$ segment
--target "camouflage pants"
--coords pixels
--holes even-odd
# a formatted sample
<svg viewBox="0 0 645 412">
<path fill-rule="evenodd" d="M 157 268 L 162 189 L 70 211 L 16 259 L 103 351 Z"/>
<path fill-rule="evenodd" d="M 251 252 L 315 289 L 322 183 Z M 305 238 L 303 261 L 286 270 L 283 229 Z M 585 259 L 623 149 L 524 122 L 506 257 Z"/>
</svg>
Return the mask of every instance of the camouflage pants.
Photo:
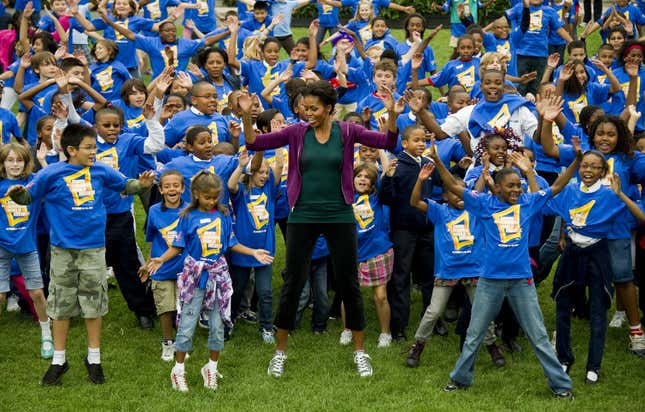
<svg viewBox="0 0 645 412">
<path fill-rule="evenodd" d="M 78 316 L 91 319 L 104 316 L 108 311 L 108 303 L 105 256 L 105 248 L 83 249 L 67 249 L 51 246 L 51 269 L 47 313 L 52 319 L 63 320 Z"/>
</svg>

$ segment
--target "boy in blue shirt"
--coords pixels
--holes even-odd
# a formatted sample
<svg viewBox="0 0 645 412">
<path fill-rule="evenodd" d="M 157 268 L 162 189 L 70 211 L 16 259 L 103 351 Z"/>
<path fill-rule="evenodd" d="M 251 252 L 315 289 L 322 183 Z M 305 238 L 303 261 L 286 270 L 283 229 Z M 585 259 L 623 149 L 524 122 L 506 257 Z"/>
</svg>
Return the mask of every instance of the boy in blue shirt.
<svg viewBox="0 0 645 412">
<path fill-rule="evenodd" d="M 271 24 L 272 20 L 269 15 L 269 4 L 264 1 L 256 1 L 253 7 L 253 17 L 247 20 L 241 21 L 241 27 L 252 32 L 261 31 L 263 30 Z"/>
<path fill-rule="evenodd" d="M 95 163 L 96 151 L 96 132 L 90 127 L 82 125 L 70 125 L 62 132 L 61 147 L 68 160 L 51 165 L 42 170 L 27 186 L 13 186 L 7 193 L 15 203 L 26 205 L 34 201 L 44 201 L 44 210 L 50 222 L 51 254 L 51 277 L 47 312 L 53 322 L 54 355 L 51 365 L 42 380 L 43 386 L 60 385 L 62 376 L 70 367 L 64 355 L 71 318 L 80 315 L 85 319 L 88 339 L 88 355 L 84 362 L 90 379 L 95 384 L 105 383 L 100 357 L 101 321 L 108 310 L 105 253 L 105 236 L 106 214 L 103 200 L 106 193 L 112 191 L 121 192 L 127 195 L 141 192 L 151 187 L 154 180 L 154 172 L 144 172 L 138 179 L 128 179 L 120 173 L 102 164 Z"/>
</svg>

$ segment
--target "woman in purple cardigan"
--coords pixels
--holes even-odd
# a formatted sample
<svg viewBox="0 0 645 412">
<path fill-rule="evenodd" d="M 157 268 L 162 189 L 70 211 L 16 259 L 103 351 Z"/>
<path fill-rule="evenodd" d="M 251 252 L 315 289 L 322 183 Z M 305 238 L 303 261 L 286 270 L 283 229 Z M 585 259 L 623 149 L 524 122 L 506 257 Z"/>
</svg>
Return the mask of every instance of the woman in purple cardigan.
<svg viewBox="0 0 645 412">
<path fill-rule="evenodd" d="M 332 86 L 327 81 L 316 81 L 302 91 L 302 106 L 308 123 L 300 123 L 275 132 L 256 136 L 250 113 L 252 97 L 244 96 L 239 99 L 247 148 L 253 150 L 266 150 L 289 145 L 289 159 L 287 191 L 290 210 L 287 226 L 286 267 L 287 271 L 275 320 L 276 331 L 276 350 L 268 368 L 268 374 L 279 378 L 284 373 L 285 354 L 288 331 L 294 329 L 299 298 L 309 272 L 309 266 L 316 239 L 322 234 L 327 242 L 336 276 L 336 284 L 346 310 L 346 325 L 352 332 L 355 346 L 354 359 L 359 376 L 372 376 L 372 368 L 369 355 L 365 353 L 363 343 L 365 322 L 362 299 L 357 276 L 357 236 L 352 205 L 354 199 L 353 180 L 354 144 L 359 143 L 376 148 L 394 149 L 397 139 L 396 117 L 403 111 L 405 104 L 403 100 L 395 101 L 390 91 L 382 99 L 388 111 L 387 134 L 367 130 L 351 123 L 333 121 L 333 114 L 337 96 Z"/>
</svg>

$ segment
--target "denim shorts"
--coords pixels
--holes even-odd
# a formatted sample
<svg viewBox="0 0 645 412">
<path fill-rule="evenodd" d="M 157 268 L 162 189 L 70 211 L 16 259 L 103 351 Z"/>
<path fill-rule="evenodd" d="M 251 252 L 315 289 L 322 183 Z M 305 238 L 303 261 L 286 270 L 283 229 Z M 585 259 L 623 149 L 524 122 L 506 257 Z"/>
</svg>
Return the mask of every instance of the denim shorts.
<svg viewBox="0 0 645 412">
<path fill-rule="evenodd" d="M 40 266 L 38 252 L 34 251 L 29 253 L 16 255 L 0 247 L 0 293 L 6 293 L 10 291 L 10 284 L 11 262 L 12 258 L 15 259 L 24 278 L 27 290 L 35 290 L 44 288 Z"/>
<path fill-rule="evenodd" d="M 631 238 L 625 239 L 608 239 L 608 245 L 613 278 L 613 282 L 618 284 L 633 281 L 632 261 L 631 250 Z"/>
</svg>

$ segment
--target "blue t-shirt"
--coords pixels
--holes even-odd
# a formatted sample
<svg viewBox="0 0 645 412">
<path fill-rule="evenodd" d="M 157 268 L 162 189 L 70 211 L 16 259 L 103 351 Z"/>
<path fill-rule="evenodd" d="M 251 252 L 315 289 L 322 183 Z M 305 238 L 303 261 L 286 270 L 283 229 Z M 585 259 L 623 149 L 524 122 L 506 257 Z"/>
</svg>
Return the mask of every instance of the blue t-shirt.
<svg viewBox="0 0 645 412">
<path fill-rule="evenodd" d="M 259 96 L 262 91 L 268 84 L 277 79 L 286 68 L 287 63 L 278 62 L 275 66 L 269 66 L 265 61 L 253 60 L 240 60 L 240 72 L 242 79 L 244 85 L 248 85 L 249 93 L 255 93 Z M 298 62 L 293 66 L 294 76 L 297 76 L 304 66 L 304 62 Z M 270 105 L 260 96 L 264 109 L 270 108 Z M 273 92 L 276 96 L 279 92 L 278 87 Z"/>
<path fill-rule="evenodd" d="M 194 259 L 208 263 L 214 263 L 222 256 L 226 254 L 229 249 L 238 243 L 232 228 L 232 221 L 230 216 L 226 216 L 218 211 L 205 212 L 197 210 L 193 210 L 185 216 L 181 217 L 178 224 L 178 232 L 171 246 L 184 249 L 185 253 Z M 199 288 L 205 288 L 208 277 L 207 273 L 202 273 L 198 285 Z"/>
<path fill-rule="evenodd" d="M 173 60 L 173 67 L 179 71 L 185 71 L 191 57 L 195 55 L 197 51 L 205 46 L 205 40 L 191 40 L 179 38 L 175 44 L 168 44 L 162 43 L 159 37 L 148 37 L 140 35 L 135 35 L 135 47 L 144 51 L 148 54 L 153 73 L 152 78 L 159 76 L 170 63 L 168 55 L 172 52 Z"/>
<path fill-rule="evenodd" d="M 241 183 L 238 184 L 238 191 L 232 198 L 233 209 L 235 216 L 234 231 L 239 242 L 251 248 L 267 250 L 271 255 L 275 255 L 275 205 L 278 192 L 273 174 L 269 170 L 269 178 L 262 188 L 254 187 L 249 189 Z M 253 257 L 232 252 L 230 259 L 231 264 L 244 267 L 251 267 L 264 266 Z"/>
<path fill-rule="evenodd" d="M 124 123 L 122 132 L 125 132 L 137 134 L 144 136 L 148 136 L 148 131 L 145 122 L 145 117 L 143 114 L 143 108 L 134 107 L 125 103 L 122 99 L 118 99 L 111 102 L 111 106 L 119 107 L 123 111 L 124 117 Z"/>
<path fill-rule="evenodd" d="M 602 29 L 605 21 L 614 9 L 628 20 L 632 22 L 632 37 L 628 36 L 626 40 L 637 38 L 639 33 L 638 26 L 645 24 L 645 16 L 637 6 L 629 2 L 625 7 L 619 7 L 617 3 L 611 6 L 612 7 L 607 8 L 601 17 L 597 22 L 601 27 L 600 33 L 603 43 L 605 42 L 608 34 L 608 30 Z"/>
<path fill-rule="evenodd" d="M 442 279 L 457 279 L 467 277 L 477 277 L 482 276 L 484 269 L 482 265 L 484 249 L 484 238 L 483 229 L 479 219 L 467 211 L 451 208 L 446 205 L 439 204 L 430 199 L 424 199 L 428 206 L 426 217 L 434 224 L 434 231 L 435 277 Z"/>
<path fill-rule="evenodd" d="M 198 125 L 207 127 L 211 132 L 213 140 L 213 144 L 230 141 L 228 127 L 228 123 L 222 115 L 216 112 L 210 115 L 200 114 L 195 113 L 192 109 L 188 109 L 176 114 L 164 127 L 165 138 L 166 146 L 173 147 L 178 143 L 183 140 L 186 132 L 189 127 Z"/>
<path fill-rule="evenodd" d="M 129 40 L 109 26 L 101 19 L 93 19 L 92 22 L 96 30 L 103 30 L 103 38 L 117 42 L 118 48 L 118 53 L 115 59 L 122 63 L 126 68 L 130 69 L 137 68 L 138 64 L 136 56 L 135 42 Z M 125 19 L 115 19 L 110 13 L 109 18 L 117 24 L 128 29 L 136 34 L 141 31 L 150 31 L 156 22 L 152 20 L 136 16 L 132 16 Z"/>
<path fill-rule="evenodd" d="M 387 109 L 384 105 L 381 99 L 377 97 L 377 93 L 372 93 L 367 96 L 361 101 L 358 104 L 357 109 L 360 114 L 364 108 L 368 107 L 370 108 L 372 115 L 370 119 L 370 126 L 371 130 L 378 130 L 378 124 L 376 119 L 386 114 L 387 113 Z M 400 97 L 398 93 L 394 92 L 394 97 L 395 101 Z"/>
<path fill-rule="evenodd" d="M 184 14 L 186 19 L 192 19 L 197 29 L 204 34 L 215 30 L 216 26 L 215 4 L 215 0 L 191 0 L 186 2 L 192 4 L 197 4 L 197 9 L 187 9 Z"/>
<path fill-rule="evenodd" d="M 511 59 L 507 61 L 507 74 L 514 76 L 517 76 L 516 47 L 512 47 L 510 34 L 506 39 L 498 38 L 491 33 L 485 33 L 483 43 L 484 49 L 488 52 L 496 52 L 502 55 L 509 55 Z"/>
<path fill-rule="evenodd" d="M 427 73 L 431 73 L 437 70 L 435 59 L 434 49 L 429 45 L 423 50 L 423 60 L 421 68 L 419 70 L 419 77 L 423 76 Z M 410 49 L 412 45 L 409 40 L 407 40 L 398 43 L 396 51 L 398 56 L 401 57 L 405 55 Z"/>
<path fill-rule="evenodd" d="M 585 92 L 578 96 L 575 96 L 564 93 L 563 96 L 564 102 L 563 109 L 563 113 L 567 118 L 567 120 L 575 124 L 579 124 L 579 115 L 583 108 L 589 105 L 600 105 L 607 101 L 609 97 L 609 91 L 611 86 L 608 84 L 601 84 L 594 82 L 588 81 L 585 88 Z"/>
<path fill-rule="evenodd" d="M 375 46 L 385 50 L 389 49 L 390 50 L 397 51 L 398 41 L 394 37 L 389 34 L 389 28 L 385 35 L 379 38 L 372 36 L 372 38 L 366 42 L 364 47 L 366 51 L 371 47 Z"/>
<path fill-rule="evenodd" d="M 517 204 L 512 205 L 503 202 L 496 196 L 465 190 L 464 195 L 465 208 L 473 216 L 477 217 L 483 225 L 485 250 L 481 277 L 492 279 L 516 279 L 531 278 L 532 274 L 529 262 L 528 245 L 529 232 L 533 217 L 544 208 L 551 196 L 551 189 L 534 193 L 524 193 L 519 196 Z"/>
<path fill-rule="evenodd" d="M 380 202 L 376 193 L 370 194 L 355 194 L 353 206 L 354 216 L 356 222 L 358 242 L 357 258 L 358 262 L 364 262 L 370 259 L 385 253 L 392 247 L 388 234 L 385 230 L 386 218 L 383 212 L 383 207 Z"/>
<path fill-rule="evenodd" d="M 287 182 L 288 146 L 286 146 L 284 153 L 285 154 L 284 165 L 282 173 L 278 187 L 278 191 L 275 208 L 275 219 L 283 219 L 288 217 L 289 211 L 289 207 L 287 197 Z M 264 152 L 264 156 L 267 160 L 271 169 L 276 161 L 276 153 L 275 149 L 271 149 Z"/>
<path fill-rule="evenodd" d="M 22 133 L 19 126 L 16 118 L 14 114 L 8 110 L 0 107 L 0 132 L 2 139 L 2 144 L 8 144 L 12 136 L 18 138 L 22 138 Z"/>
<path fill-rule="evenodd" d="M 441 71 L 430 77 L 431 84 L 436 87 L 441 87 L 447 85 L 449 88 L 456 84 L 461 84 L 469 93 L 475 83 L 475 82 L 479 80 L 479 69 L 480 61 L 478 57 L 474 57 L 468 61 L 464 61 L 457 59 L 448 61 Z"/>
<path fill-rule="evenodd" d="M 207 169 L 219 176 L 223 184 L 223 191 L 220 203 L 228 206 L 229 202 L 229 193 L 227 183 L 230 176 L 238 165 L 238 157 L 221 154 L 211 158 L 210 160 L 198 160 L 195 156 L 191 155 L 176 158 L 166 164 L 160 175 L 164 170 L 174 169 L 179 170 L 184 177 L 184 184 L 186 189 L 189 189 L 192 177 L 201 170 Z M 182 200 L 187 203 L 191 201 L 191 195 L 189 190 L 185 190 L 182 196 Z"/>
<path fill-rule="evenodd" d="M 167 249 L 171 247 L 178 231 L 179 215 L 184 206 L 183 204 L 176 208 L 166 208 L 163 201 L 150 207 L 145 231 L 147 243 L 151 241 L 150 258 L 161 256 Z M 163 264 L 155 274 L 151 276 L 153 280 L 159 281 L 168 280 L 176 280 L 179 273 L 182 272 L 184 257 L 183 253 Z"/>
<path fill-rule="evenodd" d="M 104 201 L 106 195 L 109 191 L 120 192 L 125 189 L 127 178 L 119 172 L 101 163 L 90 166 L 73 165 L 66 162 L 57 162 L 38 172 L 32 182 L 27 186 L 34 202 L 44 200 L 44 209 L 50 224 L 50 241 L 52 245 L 62 248 L 71 249 L 79 249 L 100 248 L 105 246 L 106 211 Z"/>
<path fill-rule="evenodd" d="M 100 63 L 95 63 L 90 66 L 91 78 L 91 84 L 92 88 L 100 93 L 106 100 L 110 101 L 120 99 L 121 88 L 124 82 L 132 77 L 126 67 L 120 62 L 114 59 L 112 62 Z"/>
<path fill-rule="evenodd" d="M 154 21 L 159 22 L 165 20 L 168 16 L 167 7 L 175 7 L 179 5 L 181 1 L 175 0 L 153 0 L 142 7 L 143 11 L 143 17 Z"/>
<path fill-rule="evenodd" d="M 2 209 L 0 213 L 0 247 L 13 254 L 24 254 L 37 250 L 37 243 L 36 239 L 38 218 L 42 202 L 38 201 L 34 201 L 28 205 L 19 205 L 12 201 L 10 197 L 4 195 L 11 186 L 16 185 L 27 185 L 30 179 L 18 180 L 2 179 L 0 182 L 0 200 L 0 205 Z"/>
<path fill-rule="evenodd" d="M 542 57 L 548 57 L 548 42 L 550 33 L 556 31 L 565 24 L 560 17 L 551 7 L 541 5 L 539 6 L 529 6 L 530 16 L 530 23 L 526 32 L 522 33 L 521 41 L 516 54 L 523 56 Z M 523 4 L 519 3 L 506 13 L 513 22 L 513 25 L 519 27 L 521 24 L 523 9 Z"/>
<path fill-rule="evenodd" d="M 636 109 L 638 112 L 645 113 L 645 100 L 643 96 L 645 96 L 645 67 L 639 66 L 637 85 L 638 88 L 636 98 L 637 98 Z M 629 86 L 629 75 L 625 72 L 623 67 L 619 67 L 613 71 L 613 72 L 621 86 L 623 92 L 627 97 Z M 642 116 L 637 122 L 635 129 L 636 132 L 642 132 L 645 128 L 645 121 Z"/>
</svg>

